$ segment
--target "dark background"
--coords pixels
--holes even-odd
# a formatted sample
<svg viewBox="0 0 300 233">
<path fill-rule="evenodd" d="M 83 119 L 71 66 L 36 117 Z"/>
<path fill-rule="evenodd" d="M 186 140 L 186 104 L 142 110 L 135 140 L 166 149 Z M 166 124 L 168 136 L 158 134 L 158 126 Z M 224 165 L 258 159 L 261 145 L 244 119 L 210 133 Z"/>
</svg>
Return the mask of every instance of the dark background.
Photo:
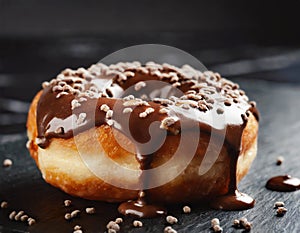
<svg viewBox="0 0 300 233">
<path fill-rule="evenodd" d="M 24 131 L 24 123 L 26 119 L 27 105 L 40 88 L 40 83 L 44 80 L 48 80 L 55 76 L 63 69 L 67 67 L 76 68 L 81 66 L 86 67 L 114 51 L 132 45 L 147 43 L 158 43 L 177 47 L 190 53 L 200 60 L 210 69 L 217 71 L 230 78 L 264 79 L 283 82 L 299 82 L 300 60 L 300 53 L 299 6 L 298 1 L 291 0 L 280 3 L 264 1 L 259 2 L 249 1 L 173 1 L 169 0 L 161 1 L 138 0 L 128 1 L 112 1 L 44 0 L 0 0 L 0 112 L 1 134 Z"/>
<path fill-rule="evenodd" d="M 300 32 L 299 1 L 200 1 L 190 0 L 183 1 L 167 0 L 163 1 L 135 0 L 131 1 L 25 0 L 0 0 L 0 162 L 5 158 L 10 158 L 15 162 L 11 168 L 0 168 L 0 200 L 7 200 L 12 204 L 8 210 L 0 210 L 0 232 L 72 232 L 72 225 L 62 219 L 66 209 L 60 206 L 64 199 L 71 197 L 48 185 L 41 179 L 40 174 L 25 147 L 26 137 L 25 124 L 30 101 L 40 88 L 42 81 L 52 79 L 64 68 L 87 67 L 111 53 L 127 46 L 148 43 L 155 43 L 173 46 L 188 52 L 200 60 L 209 68 L 239 83 L 251 99 L 256 100 L 261 113 L 258 155 L 249 173 L 239 186 L 242 191 L 248 193 L 256 199 L 256 206 L 250 210 L 225 212 L 193 208 L 192 215 L 182 215 L 179 208 L 174 212 L 180 222 L 173 227 L 180 232 L 210 232 L 210 220 L 215 217 L 220 218 L 226 232 L 242 232 L 231 227 L 231 220 L 244 216 L 253 222 L 253 232 L 278 232 L 296 233 L 300 232 L 299 192 L 287 193 L 272 192 L 264 188 L 266 182 L 271 176 L 289 174 L 299 177 L 300 111 Z M 107 222 L 118 215 L 115 205 L 103 204 L 72 198 L 77 206 L 96 205 L 98 210 L 107 214 L 105 220 L 95 215 L 93 219 L 85 216 L 77 221 L 84 226 L 86 231 L 104 232 Z M 35 226 L 27 229 L 26 225 L 8 220 L 9 211 L 18 208 L 25 208 L 40 220 Z M 123 226 L 124 232 L 162 232 L 165 225 L 164 219 L 145 220 L 143 229 L 138 230 L 131 227 L 131 219 L 126 218 Z M 288 209 L 287 215 L 282 218 L 275 217 L 274 201 L 284 201 Z M 285 161 L 281 167 L 275 165 L 278 155 L 285 156 Z"/>
</svg>

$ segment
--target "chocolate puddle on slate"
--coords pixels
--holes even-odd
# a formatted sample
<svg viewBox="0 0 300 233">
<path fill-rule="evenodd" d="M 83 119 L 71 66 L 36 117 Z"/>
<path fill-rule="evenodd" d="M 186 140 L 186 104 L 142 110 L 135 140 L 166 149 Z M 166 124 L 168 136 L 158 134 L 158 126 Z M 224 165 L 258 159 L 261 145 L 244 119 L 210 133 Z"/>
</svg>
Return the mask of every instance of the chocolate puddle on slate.
<svg viewBox="0 0 300 233">
<path fill-rule="evenodd" d="M 266 188 L 270 190 L 281 192 L 291 192 L 296 191 L 300 189 L 300 179 L 289 175 L 284 175 L 280 176 L 276 176 L 269 179 L 266 184 Z"/>
</svg>

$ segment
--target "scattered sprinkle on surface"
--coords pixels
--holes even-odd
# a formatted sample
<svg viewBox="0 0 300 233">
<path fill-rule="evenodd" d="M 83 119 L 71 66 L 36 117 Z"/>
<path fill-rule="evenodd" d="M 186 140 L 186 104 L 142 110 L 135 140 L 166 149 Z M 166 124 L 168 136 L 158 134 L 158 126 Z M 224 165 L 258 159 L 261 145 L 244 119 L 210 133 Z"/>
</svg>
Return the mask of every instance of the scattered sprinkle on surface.
<svg viewBox="0 0 300 233">
<path fill-rule="evenodd" d="M 13 165 L 13 163 L 11 159 L 5 159 L 3 162 L 3 166 L 5 167 L 9 167 Z"/>
</svg>

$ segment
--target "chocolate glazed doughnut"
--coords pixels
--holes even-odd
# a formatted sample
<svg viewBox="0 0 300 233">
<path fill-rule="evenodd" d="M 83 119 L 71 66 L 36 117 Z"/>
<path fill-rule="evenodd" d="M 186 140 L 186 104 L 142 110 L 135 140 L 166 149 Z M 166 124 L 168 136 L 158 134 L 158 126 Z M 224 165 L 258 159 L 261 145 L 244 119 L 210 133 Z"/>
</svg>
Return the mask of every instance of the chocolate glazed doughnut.
<svg viewBox="0 0 300 233">
<path fill-rule="evenodd" d="M 238 85 L 210 71 L 200 72 L 187 65 L 180 68 L 167 64 L 157 64 L 151 61 L 142 66 L 139 62 L 128 62 L 107 66 L 100 63 L 93 65 L 89 69 L 80 68 L 76 70 L 67 69 L 49 82 L 43 82 L 43 90 L 36 95 L 29 111 L 27 124 L 29 141 L 28 148 L 47 182 L 70 194 L 84 198 L 112 202 L 123 202 L 118 210 L 125 215 L 132 214 L 141 217 L 154 217 L 167 212 L 160 204 L 209 201 L 214 208 L 230 210 L 246 209 L 254 206 L 254 199 L 237 191 L 237 184 L 247 172 L 256 154 L 259 115 L 254 102 L 249 102 L 248 98 Z M 181 138 L 183 121 L 188 129 L 185 136 L 192 138 L 186 148 L 194 146 L 195 151 L 189 165 L 172 180 L 157 187 L 150 187 L 153 180 L 163 179 L 163 176 L 149 177 L 145 171 L 158 167 L 170 160 L 178 148 Z M 107 176 L 122 183 L 139 187 L 138 189 L 125 189 L 109 183 L 94 174 L 81 159 L 77 147 L 79 143 L 91 157 L 92 162 L 95 155 L 100 160 L 99 165 L 105 171 Z M 127 177 L 115 171 L 105 163 L 104 157 L 108 157 L 121 166 L 140 171 L 139 176 Z M 165 172 L 165 176 L 179 169 L 176 165 Z M 159 86 L 151 85 L 151 81 L 161 82 Z M 154 135 L 149 134 L 150 127 L 154 127 Z M 124 115 L 129 115 L 129 123 L 124 120 Z M 102 149 L 95 149 L 94 144 L 100 144 Z M 93 135 L 92 129 L 96 130 L 98 136 Z M 179 156 L 187 156 L 184 150 Z M 150 150 L 158 145 L 157 151 Z M 221 142 L 221 148 L 214 148 Z M 200 139 L 195 142 L 193 138 Z M 180 159 L 176 162 L 181 163 Z"/>
</svg>

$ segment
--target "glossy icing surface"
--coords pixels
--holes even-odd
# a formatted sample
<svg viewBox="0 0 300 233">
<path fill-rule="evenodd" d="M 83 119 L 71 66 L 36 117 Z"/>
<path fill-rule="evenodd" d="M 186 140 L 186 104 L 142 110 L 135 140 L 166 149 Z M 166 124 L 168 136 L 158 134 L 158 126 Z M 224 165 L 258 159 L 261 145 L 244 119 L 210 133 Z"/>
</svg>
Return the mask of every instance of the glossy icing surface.
<svg viewBox="0 0 300 233">
<path fill-rule="evenodd" d="M 270 178 L 267 182 L 266 187 L 271 190 L 275 191 L 286 192 L 290 192 L 295 191 L 300 189 L 300 179 L 295 177 L 291 177 L 290 175 L 284 175 L 282 176 L 278 176 Z"/>
</svg>

